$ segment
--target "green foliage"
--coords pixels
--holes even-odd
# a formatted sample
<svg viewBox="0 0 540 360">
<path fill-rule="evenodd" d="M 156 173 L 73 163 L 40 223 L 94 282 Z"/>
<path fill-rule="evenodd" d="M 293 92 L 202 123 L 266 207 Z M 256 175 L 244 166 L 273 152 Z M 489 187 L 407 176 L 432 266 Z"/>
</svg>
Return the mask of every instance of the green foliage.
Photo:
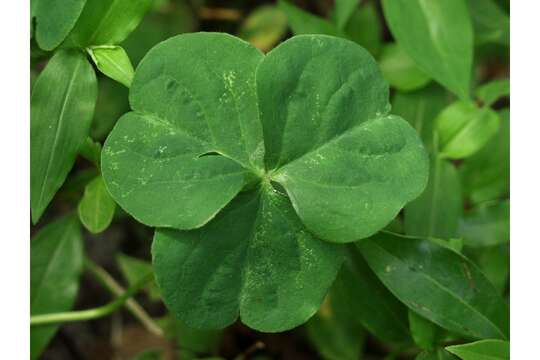
<svg viewBox="0 0 540 360">
<path fill-rule="evenodd" d="M 509 79 L 501 79 L 489 82 L 477 88 L 476 92 L 476 96 L 483 102 L 485 106 L 490 106 L 497 100 L 501 97 L 509 96 L 510 92 L 510 83 Z"/>
<path fill-rule="evenodd" d="M 460 236 L 463 237 L 466 246 L 473 247 L 483 247 L 501 244 L 509 242 L 510 236 L 510 202 L 508 200 L 493 204 L 486 203 L 478 205 L 466 213 L 460 222 L 459 229 Z"/>
<path fill-rule="evenodd" d="M 411 334 L 414 341 L 420 348 L 428 350 L 433 350 L 437 340 L 437 334 L 438 328 L 435 324 L 421 316 L 409 309 L 408 314 L 409 325 Z"/>
<path fill-rule="evenodd" d="M 424 87 L 430 80 L 430 78 L 417 68 L 412 59 L 402 50 L 400 46 L 394 43 L 386 45 L 382 50 L 379 62 L 380 67 L 383 75 L 390 85 L 401 91 L 410 91 Z"/>
<path fill-rule="evenodd" d="M 463 360 L 506 360 L 510 359 L 510 343 L 507 341 L 492 339 L 483 340 L 467 344 L 450 346 L 446 347 L 446 350 L 456 355 Z"/>
<path fill-rule="evenodd" d="M 127 281 L 129 286 L 132 286 L 141 280 L 145 276 L 149 273 L 153 273 L 153 269 L 151 263 L 150 263 L 121 253 L 117 255 L 116 259 L 120 269 L 123 275 Z M 160 300 L 160 293 L 158 287 L 153 280 L 145 289 L 148 293 L 151 299 L 156 300 Z"/>
<path fill-rule="evenodd" d="M 258 8 L 249 15 L 243 23 L 239 32 L 239 37 L 249 42 L 254 46 L 262 51 L 268 51 L 286 34 L 287 28 L 287 17 L 284 12 L 276 6 L 265 5 Z"/>
<path fill-rule="evenodd" d="M 88 48 L 87 50 L 92 58 L 98 69 L 107 76 L 121 83 L 129 88 L 133 79 L 134 70 L 128 56 L 123 48 L 118 46 L 113 46 L 103 45 L 101 46 L 96 46 Z"/>
<path fill-rule="evenodd" d="M 320 34 L 343 37 L 347 37 L 344 32 L 331 22 L 327 20 L 314 15 L 299 8 L 293 5 L 288 0 L 279 0 L 278 3 L 279 8 L 286 14 L 289 25 L 295 35 L 312 34 Z"/>
<path fill-rule="evenodd" d="M 494 43 L 509 46 L 510 44 L 510 20 L 508 15 L 492 0 L 477 0 L 473 1 L 467 1 L 473 22 L 474 32 L 474 39 L 476 44 Z"/>
<path fill-rule="evenodd" d="M 78 211 L 79 219 L 86 229 L 92 233 L 99 233 L 105 230 L 111 223 L 115 212 L 116 204 L 109 194 L 106 188 L 102 177 L 98 176 L 86 185 L 83 196 L 78 206 Z"/>
</svg>

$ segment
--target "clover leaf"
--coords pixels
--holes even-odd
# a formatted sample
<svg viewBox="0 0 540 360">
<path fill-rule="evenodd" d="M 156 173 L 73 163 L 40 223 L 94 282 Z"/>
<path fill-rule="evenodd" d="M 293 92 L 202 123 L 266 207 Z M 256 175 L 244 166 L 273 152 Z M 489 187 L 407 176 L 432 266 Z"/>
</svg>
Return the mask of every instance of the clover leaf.
<svg viewBox="0 0 540 360">
<path fill-rule="evenodd" d="M 389 223 L 406 203 L 417 197 L 427 184 L 428 160 L 421 142 L 413 128 L 403 119 L 389 114 L 388 87 L 370 54 L 352 41 L 322 35 L 297 36 L 284 42 L 265 56 L 249 44 L 230 35 L 214 33 L 196 33 L 176 36 L 155 46 L 139 64 L 130 89 L 131 112 L 121 117 L 106 141 L 102 155 L 102 172 L 108 190 L 121 207 L 144 224 L 157 227 L 153 248 L 153 260 L 157 281 L 167 305 L 188 325 L 201 328 L 220 328 L 232 323 L 238 316 L 249 326 L 262 331 L 282 331 L 301 324 L 314 314 L 335 277 L 343 259 L 341 243 L 355 241 L 372 235 Z"/>
</svg>

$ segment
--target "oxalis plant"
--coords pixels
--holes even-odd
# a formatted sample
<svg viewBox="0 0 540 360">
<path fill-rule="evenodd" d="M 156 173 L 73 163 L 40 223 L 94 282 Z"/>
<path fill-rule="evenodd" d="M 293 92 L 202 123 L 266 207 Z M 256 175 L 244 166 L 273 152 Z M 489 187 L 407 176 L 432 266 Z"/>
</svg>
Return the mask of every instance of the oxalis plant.
<svg viewBox="0 0 540 360">
<path fill-rule="evenodd" d="M 240 359 L 293 358 L 281 348 L 263 350 L 281 332 L 305 338 L 314 350 L 306 357 L 329 360 L 376 359 L 509 359 L 508 258 L 509 224 L 509 80 L 485 74 L 496 54 L 506 54 L 509 45 L 507 12 L 494 0 L 442 0 L 428 4 L 419 0 L 384 0 L 380 2 L 337 1 L 325 18 L 285 1 L 256 8 L 239 26 L 238 37 L 225 33 L 170 30 L 172 25 L 196 17 L 176 2 L 143 0 L 31 1 L 31 222 L 31 359 L 38 359 L 64 323 L 99 319 L 114 314 L 111 338 L 118 347 L 120 307 L 126 309 L 146 333 L 177 345 L 174 353 L 145 352 L 129 359 L 200 359 L 208 354 Z M 87 282 L 84 271 L 114 297 L 106 304 L 89 308 L 77 298 Z M 224 332 L 231 338 L 236 330 L 257 340 L 251 347 L 231 353 L 216 350 Z M 201 19 L 224 16 L 229 22 L 235 13 L 203 6 L 196 9 Z M 116 251 L 114 231 L 130 236 L 131 256 Z M 165 317 L 148 314 L 147 302 L 164 303 Z M 114 266 L 98 258 L 111 250 Z M 382 42 L 383 26 L 391 33 L 391 41 Z M 368 336 L 376 343 L 375 350 L 364 346 Z M 56 343 L 70 336 L 68 329 Z"/>
</svg>

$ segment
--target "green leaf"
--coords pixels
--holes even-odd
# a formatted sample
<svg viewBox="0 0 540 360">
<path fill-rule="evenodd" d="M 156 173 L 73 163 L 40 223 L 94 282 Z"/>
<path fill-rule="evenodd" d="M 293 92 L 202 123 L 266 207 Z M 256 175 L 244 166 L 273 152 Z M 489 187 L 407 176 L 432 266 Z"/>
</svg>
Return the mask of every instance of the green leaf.
<svg viewBox="0 0 540 360">
<path fill-rule="evenodd" d="M 432 350 L 435 346 L 437 339 L 437 335 L 438 327 L 434 323 L 419 315 L 410 309 L 408 312 L 409 325 L 411 334 L 414 341 L 420 348 L 428 350 Z"/>
<path fill-rule="evenodd" d="M 268 51 L 287 33 L 287 17 L 283 11 L 276 6 L 265 5 L 257 8 L 250 14 L 242 24 L 239 33 L 239 37 L 249 42 L 254 46 L 262 51 Z"/>
<path fill-rule="evenodd" d="M 153 272 L 153 269 L 151 263 L 129 256 L 119 253 L 116 257 L 117 262 L 121 271 L 123 275 L 127 281 L 129 286 L 133 286 L 137 283 L 148 274 Z M 145 288 L 149 295 L 152 300 L 156 300 L 160 299 L 160 293 L 158 288 L 154 281 L 153 281 Z"/>
<path fill-rule="evenodd" d="M 352 15 L 358 7 L 359 3 L 359 0 L 335 0 L 335 17 L 337 25 L 339 29 L 344 29 Z"/>
<path fill-rule="evenodd" d="M 489 82 L 479 87 L 476 91 L 476 96 L 483 102 L 485 106 L 490 106 L 501 97 L 508 96 L 510 95 L 510 83 L 509 79 L 502 79 Z"/>
<path fill-rule="evenodd" d="M 327 20 L 314 15 L 295 6 L 284 0 L 278 0 L 278 7 L 286 14 L 289 25 L 295 35 L 310 34 L 320 34 L 336 36 L 346 38 L 345 33 L 337 28 L 334 24 Z"/>
<path fill-rule="evenodd" d="M 486 276 L 499 292 L 501 294 L 503 294 L 507 288 L 507 284 L 509 279 L 510 265 L 509 247 L 504 245 L 500 246 L 495 246 L 487 248 L 481 248 L 475 249 L 477 253 L 476 258 L 476 262 Z"/>
<path fill-rule="evenodd" d="M 438 84 L 433 83 L 419 90 L 410 92 L 396 92 L 392 101 L 392 112 L 407 120 L 416 130 L 419 134 L 424 144 L 428 150 L 432 150 L 433 140 L 433 133 L 434 121 L 439 112 L 449 103 L 449 93 Z"/>
<path fill-rule="evenodd" d="M 461 196 L 461 188 L 457 171 L 452 164 L 442 159 L 435 157 L 431 163 L 430 177 L 426 188 L 420 197 L 405 206 L 404 215 L 405 234 L 431 238 L 432 237 L 444 239 L 454 238 L 458 236 L 458 225 L 462 214 L 463 204 Z"/>
<path fill-rule="evenodd" d="M 348 249 L 347 257 L 333 286 L 329 295 L 329 302 L 339 318 L 348 319 L 347 321 L 358 323 L 367 329 L 370 333 L 386 342 L 402 343 L 410 340 L 407 319 L 407 310 L 384 286 L 369 267 L 356 248 L 353 246 Z"/>
<path fill-rule="evenodd" d="M 82 48 L 98 45 L 114 45 L 119 43 L 126 39 L 129 34 L 135 29 L 151 6 L 153 2 L 152 0 L 93 0 L 88 1 L 79 19 L 70 35 L 70 40 L 73 44 Z"/>
<path fill-rule="evenodd" d="M 156 350 L 147 350 L 138 354 L 131 358 L 131 360 L 161 360 L 162 358 L 162 351 Z"/>
<path fill-rule="evenodd" d="M 30 179 L 31 187 L 30 191 L 32 216 L 33 223 L 37 222 L 57 191 L 61 186 L 73 165 L 79 149 L 87 137 L 92 118 L 97 95 L 97 83 L 94 71 L 82 53 L 71 51 L 60 51 L 55 54 L 37 80 L 33 88 L 31 99 L 30 146 L 31 170 Z"/>
<path fill-rule="evenodd" d="M 440 348 L 434 350 L 430 351 L 425 351 L 417 355 L 418 356 L 414 359 L 417 360 L 452 360 L 456 359 L 455 357 L 444 349 Z"/>
<path fill-rule="evenodd" d="M 242 193 L 213 220 L 200 230 L 184 231 L 157 229 L 152 247 L 153 261 L 157 281 L 167 305 L 186 325 L 196 328 L 221 328 L 233 323 L 239 315 L 243 323 L 259 331 L 276 332 L 290 329 L 303 323 L 317 311 L 326 293 L 336 276 L 342 261 L 341 247 L 318 240 L 306 230 L 296 215 L 287 198 L 267 187 L 255 192 Z"/>
<path fill-rule="evenodd" d="M 195 33 L 174 37 L 155 46 L 139 65 L 130 92 L 130 103 L 134 110 L 120 118 L 105 143 L 102 158 L 102 172 L 109 191 L 118 204 L 145 225 L 189 229 L 203 225 L 216 215 L 252 178 L 252 172 L 261 173 L 264 149 L 255 90 L 255 69 L 263 56 L 260 52 L 246 43 L 229 35 L 214 33 Z"/>
<path fill-rule="evenodd" d="M 510 204 L 509 199 L 501 202 L 493 204 L 481 204 L 466 213 L 460 221 L 459 230 L 460 235 L 465 241 L 465 245 L 471 247 L 484 247 L 507 243 L 510 239 Z"/>
<path fill-rule="evenodd" d="M 36 315 L 70 310 L 74 304 L 79 286 L 79 279 L 83 264 L 83 244 L 78 222 L 75 216 L 68 216 L 47 225 L 36 234 L 31 241 L 30 248 L 30 315 Z M 37 359 L 57 331 L 58 325 L 31 326 L 30 338 L 31 359 Z"/>
<path fill-rule="evenodd" d="M 498 199 L 509 196 L 510 172 L 510 133 L 509 110 L 506 109 L 499 112 L 501 124 L 497 133 L 482 149 L 472 156 L 466 159 L 460 168 L 460 175 L 463 184 L 464 194 L 469 197 L 472 203 L 476 204 L 487 201 Z"/>
<path fill-rule="evenodd" d="M 266 152 L 265 161 L 273 180 L 283 185 L 303 223 L 322 239 L 334 242 L 354 241 L 371 235 L 389 223 L 406 203 L 419 195 L 427 182 L 428 160 L 417 134 L 406 121 L 394 116 L 388 116 L 388 86 L 381 76 L 372 57 L 364 50 L 350 41 L 324 36 L 298 36 L 280 45 L 266 56 L 257 69 L 257 80 L 261 118 L 263 124 Z M 290 63 L 283 59 L 294 59 L 294 67 Z"/>
<path fill-rule="evenodd" d="M 95 234 L 106 230 L 112 221 L 114 215 L 116 204 L 109 194 L 106 188 L 102 177 L 98 176 L 85 186 L 84 194 L 78 206 L 78 214 L 81 222 L 87 230 Z"/>
<path fill-rule="evenodd" d="M 382 44 L 382 26 L 378 16 L 377 11 L 372 3 L 364 3 L 361 8 L 355 10 L 349 20 L 344 30 L 349 38 L 365 48 L 374 56 L 379 54 Z"/>
<path fill-rule="evenodd" d="M 62 0 L 36 0 L 31 2 L 32 9 L 34 9 L 33 13 L 36 17 L 35 34 L 38 45 L 45 50 L 52 50 L 58 46 L 68 35 L 75 25 L 87 1 L 85 0 L 72 0 L 68 1 Z"/>
<path fill-rule="evenodd" d="M 100 162 L 102 146 L 99 142 L 95 142 L 89 135 L 86 139 L 79 150 L 79 155 L 91 162 L 98 168 L 100 167 Z"/>
<path fill-rule="evenodd" d="M 441 0 L 435 1 L 413 0 L 382 0 L 385 18 L 394 37 L 403 50 L 412 58 L 420 69 L 464 100 L 469 97 L 472 65 L 473 61 L 473 31 L 470 17 L 465 0 Z"/>
<path fill-rule="evenodd" d="M 109 77 L 121 83 L 129 88 L 132 82 L 134 74 L 134 70 L 127 54 L 123 48 L 119 46 L 104 45 L 100 46 L 89 47 L 87 50 L 99 70 Z"/>
<path fill-rule="evenodd" d="M 469 157 L 486 145 L 491 138 L 497 133 L 499 127 L 500 119 L 496 112 L 487 107 L 479 108 L 472 102 L 458 101 L 445 108 L 439 115 L 436 120 L 436 129 L 439 141 L 440 152 L 441 156 L 453 159 L 457 159 Z"/>
<path fill-rule="evenodd" d="M 430 77 L 420 70 L 417 67 L 411 58 L 402 50 L 400 46 L 395 43 L 389 43 L 383 47 L 379 62 L 379 66 L 384 77 L 390 84 L 392 86 L 401 91 L 409 91 L 418 89 L 423 87 L 430 81 Z"/>
<path fill-rule="evenodd" d="M 509 46 L 510 42 L 510 20 L 508 15 L 495 3 L 491 0 L 475 0 L 473 1 L 467 1 L 471 15 L 474 29 L 474 39 L 476 44 L 494 43 Z"/>
<path fill-rule="evenodd" d="M 98 88 L 98 96 L 93 120 L 90 132 L 92 138 L 98 140 L 103 141 L 110 132 L 121 115 L 128 111 L 129 111 L 128 90 L 125 86 L 107 77 L 103 77 L 99 79 Z"/>
<path fill-rule="evenodd" d="M 498 360 L 496 359 L 505 360 L 510 359 L 510 342 L 494 339 L 489 339 L 461 345 L 448 346 L 444 349 L 456 355 L 463 360 Z"/>
<path fill-rule="evenodd" d="M 357 245 L 371 268 L 393 294 L 415 312 L 442 327 L 457 333 L 476 338 L 494 338 L 507 339 L 509 335 L 509 311 L 508 306 L 476 266 L 466 258 L 454 251 L 428 240 L 399 236 L 387 233 L 380 233 L 375 237 L 358 242 Z"/>
</svg>

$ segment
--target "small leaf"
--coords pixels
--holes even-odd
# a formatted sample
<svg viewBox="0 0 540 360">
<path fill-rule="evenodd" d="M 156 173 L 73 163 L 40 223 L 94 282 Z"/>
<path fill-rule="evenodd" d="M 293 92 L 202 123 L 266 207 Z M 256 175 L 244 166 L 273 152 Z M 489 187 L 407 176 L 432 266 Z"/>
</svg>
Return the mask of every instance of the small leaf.
<svg viewBox="0 0 540 360">
<path fill-rule="evenodd" d="M 473 204 L 499 199 L 504 197 L 508 197 L 510 190 L 510 133 L 509 110 L 505 109 L 498 113 L 502 122 L 496 135 L 480 150 L 472 156 L 466 159 L 460 168 L 460 175 L 463 185 L 464 195 L 468 196 Z"/>
<path fill-rule="evenodd" d="M 475 338 L 494 338 L 507 339 L 509 335 L 509 311 L 508 306 L 476 266 L 466 258 L 452 250 L 428 240 L 394 235 L 387 233 L 380 233 L 373 237 L 356 243 L 371 268 L 379 278 L 394 295 L 414 311 L 445 329 Z"/>
<path fill-rule="evenodd" d="M 88 0 L 73 0 L 69 1 L 61 0 L 32 0 L 31 4 L 36 20 L 36 25 L 35 34 L 38 45 L 45 50 L 52 50 L 58 46 L 68 35 L 75 25 L 87 1 Z"/>
<path fill-rule="evenodd" d="M 467 1 L 471 15 L 474 29 L 474 39 L 476 44 L 494 43 L 509 46 L 510 42 L 510 21 L 509 17 L 496 3 L 491 0 L 475 0 L 473 1 Z"/>
<path fill-rule="evenodd" d="M 506 360 L 510 359 L 510 342 L 494 339 L 489 339 L 461 345 L 448 346 L 444 349 L 456 355 L 463 360 Z"/>
<path fill-rule="evenodd" d="M 438 327 L 433 323 L 409 309 L 408 313 L 409 325 L 412 337 L 414 341 L 420 348 L 428 350 L 432 350 L 436 344 Z"/>
<path fill-rule="evenodd" d="M 469 157 L 486 145 L 491 138 L 497 133 L 499 127 L 500 119 L 496 112 L 488 108 L 478 108 L 473 102 L 467 102 L 459 101 L 450 105 L 439 114 L 436 120 L 436 129 L 439 141 L 440 152 L 441 156 L 453 159 L 457 159 Z"/>
<path fill-rule="evenodd" d="M 129 286 L 133 286 L 139 282 L 143 278 L 148 274 L 153 272 L 153 269 L 151 263 L 129 256 L 119 253 L 116 257 L 117 262 L 123 275 L 127 281 Z M 154 281 L 153 281 L 145 288 L 149 295 L 152 300 L 156 300 L 160 299 L 160 293 L 158 288 Z"/>
<path fill-rule="evenodd" d="M 416 67 L 416 66 L 412 59 L 395 43 L 391 43 L 384 46 L 380 56 L 379 65 L 383 75 L 390 85 L 401 91 L 409 91 L 418 89 L 423 87 L 430 81 L 430 77 Z"/>
<path fill-rule="evenodd" d="M 408 235 L 420 236 L 429 238 L 433 237 L 437 238 L 446 239 L 454 238 L 458 236 L 458 225 L 462 214 L 463 204 L 461 197 L 461 188 L 457 171 L 453 165 L 445 160 L 436 158 L 431 161 L 430 175 L 427 187 L 419 197 L 405 206 L 404 217 L 405 233 Z"/>
<path fill-rule="evenodd" d="M 496 245 L 509 242 L 510 238 L 510 203 L 508 199 L 499 203 L 493 204 L 487 204 L 479 205 L 466 213 L 460 222 L 459 230 L 460 236 L 464 238 L 466 246 L 473 247 L 484 247 Z"/>
<path fill-rule="evenodd" d="M 152 247 L 153 261 L 157 281 L 166 304 L 177 317 L 191 327 L 206 329 L 222 328 L 234 322 L 239 315 L 243 323 L 256 330 L 267 332 L 275 332 L 287 330 L 302 324 L 316 312 L 336 276 L 343 259 L 341 247 L 317 239 L 307 231 L 295 214 L 288 198 L 270 189 L 264 188 L 255 192 L 243 193 L 236 198 L 213 220 L 201 229 L 189 231 L 157 229 Z"/>
<path fill-rule="evenodd" d="M 434 350 L 430 351 L 425 351 L 417 355 L 418 356 L 414 359 L 417 360 L 454 360 L 457 358 L 451 354 L 444 349 L 440 348 Z"/>
<path fill-rule="evenodd" d="M 383 0 L 382 3 L 385 17 L 391 31 L 397 42 L 401 47 L 415 62 L 420 69 L 464 100 L 469 98 L 472 65 L 473 61 L 473 32 L 471 20 L 465 0 L 442 0 L 434 1 L 412 0 Z"/>
<path fill-rule="evenodd" d="M 79 150 L 79 155 L 91 162 L 98 168 L 100 167 L 100 162 L 102 146 L 99 142 L 95 142 L 91 137 L 87 137 L 85 141 Z"/>
<path fill-rule="evenodd" d="M 339 29 L 343 29 L 348 22 L 355 10 L 358 9 L 359 0 L 335 0 L 335 16 L 337 25 Z"/>
<path fill-rule="evenodd" d="M 94 46 L 87 49 L 98 69 L 107 76 L 121 83 L 129 88 L 133 79 L 134 74 L 134 70 L 127 54 L 123 48 L 119 46 Z"/>
<path fill-rule="evenodd" d="M 382 26 L 375 8 L 373 4 L 364 2 L 360 8 L 355 10 L 349 20 L 344 30 L 349 38 L 367 49 L 373 56 L 377 56 L 379 54 L 382 44 Z"/>
<path fill-rule="evenodd" d="M 279 0 L 278 5 L 281 10 L 286 14 L 289 25 L 295 35 L 310 34 L 320 34 L 336 36 L 346 38 L 345 33 L 337 28 L 336 26 L 327 20 L 312 14 L 291 4 L 285 0 Z"/>
<path fill-rule="evenodd" d="M 508 96 L 510 95 L 510 81 L 507 79 L 502 79 L 489 82 L 479 87 L 476 91 L 476 96 L 483 102 L 485 106 L 490 106 L 501 97 Z"/>
<path fill-rule="evenodd" d="M 31 172 L 30 176 L 31 188 L 31 206 L 33 223 L 37 222 L 53 197 L 63 183 L 73 165 L 79 149 L 87 137 L 92 118 L 97 95 L 97 83 L 95 73 L 83 54 L 79 52 L 62 50 L 56 53 L 39 76 L 36 82 L 31 95 L 30 150 Z"/>
<path fill-rule="evenodd" d="M 37 233 L 31 241 L 30 246 L 30 309 L 31 315 L 36 315 L 70 310 L 74 304 L 79 286 L 79 277 L 81 273 L 83 264 L 83 244 L 78 222 L 75 216 L 68 216 L 47 225 Z M 37 359 L 57 330 L 59 325 L 40 325 L 31 327 L 30 336 L 30 343 L 31 359 Z"/>
<path fill-rule="evenodd" d="M 116 205 L 106 188 L 102 177 L 99 176 L 86 185 L 83 197 L 78 206 L 78 212 L 80 221 L 88 231 L 95 234 L 104 231 L 110 224 L 114 215 Z"/>
<path fill-rule="evenodd" d="M 152 5 L 153 0 L 93 0 L 87 2 L 79 19 L 70 35 L 70 41 L 75 45 L 82 48 L 99 45 L 114 45 L 119 43 L 126 39 L 129 34 L 135 29 Z"/>
<path fill-rule="evenodd" d="M 287 17 L 283 11 L 276 6 L 264 5 L 254 10 L 242 24 L 239 33 L 239 37 L 249 42 L 254 46 L 264 52 L 268 51 L 287 33 Z"/>
</svg>

